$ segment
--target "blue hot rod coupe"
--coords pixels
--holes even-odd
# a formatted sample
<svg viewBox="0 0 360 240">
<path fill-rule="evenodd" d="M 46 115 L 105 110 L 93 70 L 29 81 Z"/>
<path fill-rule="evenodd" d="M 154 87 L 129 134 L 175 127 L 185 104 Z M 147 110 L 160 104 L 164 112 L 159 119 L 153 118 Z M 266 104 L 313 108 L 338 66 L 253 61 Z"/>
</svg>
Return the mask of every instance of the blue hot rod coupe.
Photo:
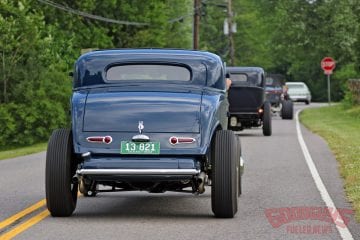
<svg viewBox="0 0 360 240">
<path fill-rule="evenodd" d="M 95 196 L 98 192 L 143 190 L 153 193 L 162 193 L 166 191 L 188 192 L 200 194 L 205 192 L 205 186 L 211 186 L 211 197 L 212 211 L 216 217 L 231 218 L 236 214 L 238 201 L 241 191 L 241 178 L 243 167 L 239 138 L 231 131 L 227 130 L 228 112 L 226 94 L 224 66 L 219 56 L 208 52 L 185 50 L 155 49 L 116 49 L 95 51 L 83 55 L 76 61 L 73 76 L 73 93 L 71 99 L 71 129 L 59 129 L 54 131 L 49 140 L 46 158 L 46 193 L 47 207 L 52 216 L 70 216 L 75 209 L 79 190 L 85 197 Z"/>
</svg>

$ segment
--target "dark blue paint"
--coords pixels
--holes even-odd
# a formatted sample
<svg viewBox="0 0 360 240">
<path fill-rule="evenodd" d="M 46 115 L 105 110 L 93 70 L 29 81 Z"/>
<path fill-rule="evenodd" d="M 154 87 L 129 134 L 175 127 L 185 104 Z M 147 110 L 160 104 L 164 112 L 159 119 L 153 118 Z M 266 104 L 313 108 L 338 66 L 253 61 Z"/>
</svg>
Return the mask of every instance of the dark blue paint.
<svg viewBox="0 0 360 240">
<path fill-rule="evenodd" d="M 223 63 L 217 55 L 206 52 L 183 50 L 166 50 L 154 49 L 134 50 L 106 50 L 93 52 L 81 56 L 75 64 L 74 83 L 74 92 L 72 98 L 72 127 L 74 142 L 74 148 L 76 155 L 90 151 L 93 157 L 83 165 L 91 168 L 95 167 L 102 168 L 107 166 L 116 167 L 131 167 L 150 168 L 155 164 L 157 168 L 173 166 L 188 168 L 194 168 L 201 156 L 207 153 L 213 135 L 217 128 L 224 128 L 226 123 L 221 122 L 221 113 L 226 112 L 224 103 L 225 95 L 225 76 Z M 191 70 L 192 78 L 190 82 L 170 81 L 129 81 L 107 82 L 106 77 L 106 69 L 114 65 L 131 63 L 155 63 L 184 65 Z M 149 136 L 151 141 L 161 142 L 161 156 L 120 156 L 120 141 L 130 140 L 134 135 L 138 134 L 138 121 L 143 121 L 145 126 L 144 133 Z M 86 141 L 86 137 L 93 136 L 104 136 L 109 134 L 113 139 L 112 144 L 96 143 L 90 143 Z M 168 139 L 173 136 L 195 138 L 196 142 L 191 144 L 171 145 Z"/>
<path fill-rule="evenodd" d="M 108 131 L 125 132 L 138 132 L 138 122 L 143 120 L 145 127 L 144 131 L 148 133 L 199 133 L 200 129 L 200 113 L 201 93 L 191 93 L 161 92 L 110 92 L 94 93 L 90 92 L 88 95 L 86 104 L 83 130 L 87 132 L 92 131 L 104 132 Z M 160 118 L 164 121 L 159 121 Z"/>
</svg>

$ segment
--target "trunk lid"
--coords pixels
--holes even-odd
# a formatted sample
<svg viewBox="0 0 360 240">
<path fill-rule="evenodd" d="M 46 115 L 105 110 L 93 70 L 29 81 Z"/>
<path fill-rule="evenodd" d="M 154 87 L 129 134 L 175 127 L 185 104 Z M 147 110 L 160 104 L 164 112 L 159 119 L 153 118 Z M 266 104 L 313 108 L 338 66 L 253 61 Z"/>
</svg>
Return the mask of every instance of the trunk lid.
<svg viewBox="0 0 360 240">
<path fill-rule="evenodd" d="M 200 129 L 200 125 L 201 93 L 179 92 L 148 92 L 144 91 L 140 92 L 104 92 L 90 91 L 87 97 L 84 116 L 83 127 L 83 131 L 88 132 L 139 132 L 138 128 L 139 120 L 143 122 L 144 128 L 143 133 L 199 133 Z"/>
</svg>

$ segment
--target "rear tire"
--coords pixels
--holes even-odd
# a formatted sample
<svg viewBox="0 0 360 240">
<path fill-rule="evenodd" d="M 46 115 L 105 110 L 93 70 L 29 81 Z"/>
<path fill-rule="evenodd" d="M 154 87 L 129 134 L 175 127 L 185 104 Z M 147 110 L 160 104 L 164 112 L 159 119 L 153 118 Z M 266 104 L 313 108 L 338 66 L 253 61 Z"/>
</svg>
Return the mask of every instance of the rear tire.
<svg viewBox="0 0 360 240">
<path fill-rule="evenodd" d="M 76 169 L 76 163 L 74 159 L 73 148 L 73 144 L 71 132 L 69 129 L 58 129 L 53 132 L 50 138 L 48 145 L 46 157 L 46 180 L 45 178 L 47 207 L 52 216 L 63 217 L 70 216 L 75 209 L 77 201 L 78 183 L 72 183 L 72 177 L 74 176 Z"/>
<path fill-rule="evenodd" d="M 264 104 L 263 119 L 263 135 L 266 136 L 271 136 L 272 134 L 271 116 L 271 104 L 269 102 L 265 102 Z"/>
<path fill-rule="evenodd" d="M 238 146 L 237 148 L 238 142 L 235 135 L 232 131 L 222 130 L 216 132 L 215 141 L 215 149 L 212 159 L 212 186 L 211 190 L 212 210 L 216 217 L 221 218 L 233 218 L 237 211 L 238 195 L 238 187 L 237 166 Z"/>
<path fill-rule="evenodd" d="M 283 119 L 293 119 L 293 102 L 290 100 L 285 100 L 284 102 L 283 100 L 281 112 L 282 118 Z"/>
</svg>

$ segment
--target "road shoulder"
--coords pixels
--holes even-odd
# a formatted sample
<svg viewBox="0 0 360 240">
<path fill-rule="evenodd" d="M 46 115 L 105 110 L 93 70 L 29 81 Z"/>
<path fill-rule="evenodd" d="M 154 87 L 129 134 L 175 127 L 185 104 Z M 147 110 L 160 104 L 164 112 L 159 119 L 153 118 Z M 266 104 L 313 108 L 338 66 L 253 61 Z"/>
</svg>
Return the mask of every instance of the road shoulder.
<svg viewBox="0 0 360 240">
<path fill-rule="evenodd" d="M 301 130 L 306 144 L 321 178 L 326 188 L 336 207 L 339 208 L 352 209 L 351 203 L 346 199 L 344 188 L 344 181 L 341 177 L 339 171 L 339 164 L 329 147 L 325 140 L 319 136 L 313 133 L 306 128 L 301 124 Z M 360 239 L 360 225 L 357 223 L 353 213 L 350 217 L 348 227 L 354 239 Z"/>
</svg>

